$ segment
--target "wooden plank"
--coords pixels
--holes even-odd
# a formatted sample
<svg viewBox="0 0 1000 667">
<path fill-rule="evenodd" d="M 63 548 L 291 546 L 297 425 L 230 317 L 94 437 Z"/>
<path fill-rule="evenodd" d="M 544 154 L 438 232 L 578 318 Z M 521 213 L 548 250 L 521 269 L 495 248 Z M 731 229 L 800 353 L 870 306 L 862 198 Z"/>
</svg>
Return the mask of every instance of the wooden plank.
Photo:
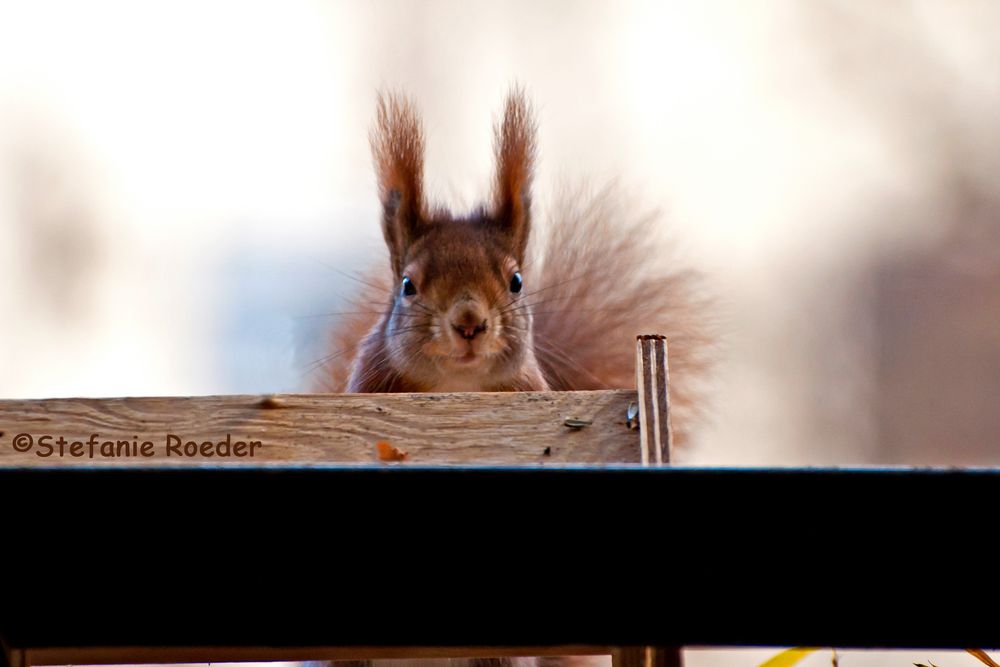
<svg viewBox="0 0 1000 667">
<path fill-rule="evenodd" d="M 636 369 L 640 411 L 639 422 L 642 465 L 647 466 L 669 465 L 672 457 L 673 444 L 670 423 L 669 380 L 667 344 L 666 338 L 660 335 L 641 335 L 636 338 Z M 647 646 L 617 647 L 613 653 L 613 667 L 683 667 L 683 655 L 679 647 Z M 650 542 L 649 558 L 659 576 L 665 576 L 660 567 L 658 554 L 664 542 L 677 536 L 670 526 L 670 519 L 676 512 L 676 508 L 658 505 L 649 509 L 648 518 L 650 525 L 663 525 Z"/>
<path fill-rule="evenodd" d="M 639 412 L 638 419 L 638 425 L 640 445 L 640 458 L 642 465 L 650 465 L 655 459 L 652 422 L 655 414 L 655 408 L 652 403 L 653 389 L 652 385 L 653 379 L 649 371 L 648 346 L 644 344 L 643 336 L 638 336 L 636 344 L 636 381 Z"/>
<path fill-rule="evenodd" d="M 658 465 L 669 463 L 672 444 L 672 433 L 670 428 L 669 405 L 669 377 L 667 355 L 667 345 L 665 337 L 660 335 L 643 335 L 636 338 L 636 366 L 637 388 L 639 395 L 639 421 L 641 461 L 644 465 Z"/>
<path fill-rule="evenodd" d="M 637 400 L 635 390 L 602 391 L 426 394 L 358 394 L 86 399 L 0 400 L 0 466 L 204 466 L 285 463 L 377 463 L 376 444 L 383 440 L 407 453 L 406 464 L 487 464 L 538 465 L 568 463 L 638 462 L 637 434 L 626 425 L 628 405 Z M 29 450 L 25 434 L 33 440 Z"/>
<path fill-rule="evenodd" d="M 586 645 L 538 646 L 521 647 L 499 646 L 482 647 L 428 646 L 356 646 L 280 647 L 268 646 L 246 647 L 84 647 L 34 648 L 23 651 L 28 665 L 37 667 L 71 665 L 154 664 L 299 661 L 339 661 L 352 660 L 472 658 L 606 655 L 612 653 L 610 648 Z"/>
<path fill-rule="evenodd" d="M 655 366 L 657 421 L 657 438 L 662 464 L 669 464 L 673 455 L 673 431 L 671 423 L 671 415 L 669 395 L 669 371 L 668 340 L 662 336 L 656 336 L 652 343 L 656 361 Z"/>
</svg>

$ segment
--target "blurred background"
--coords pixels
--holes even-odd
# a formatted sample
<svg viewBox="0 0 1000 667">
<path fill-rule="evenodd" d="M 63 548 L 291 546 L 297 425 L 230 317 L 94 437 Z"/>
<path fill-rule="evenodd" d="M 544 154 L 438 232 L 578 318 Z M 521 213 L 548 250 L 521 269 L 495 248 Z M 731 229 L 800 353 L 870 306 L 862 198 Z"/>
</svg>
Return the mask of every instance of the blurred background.
<svg viewBox="0 0 1000 667">
<path fill-rule="evenodd" d="M 327 352 L 325 334 L 344 298 L 359 286 L 346 276 L 383 259 L 367 136 L 376 88 L 385 85 L 410 92 L 423 109 L 428 135 L 427 181 L 434 196 L 469 207 L 485 196 L 491 170 L 491 126 L 509 83 L 519 80 L 530 90 L 540 114 L 539 210 L 559 185 L 617 180 L 641 208 L 659 210 L 693 264 L 705 271 L 722 304 L 725 344 L 708 425 L 684 460 L 717 464 L 875 463 L 1000 464 L 1000 6 L 995 2 L 736 2 L 160 2 L 0 2 L 0 387 L 2 398 L 300 391 L 311 385 L 312 363 Z"/>
<path fill-rule="evenodd" d="M 656 209 L 720 298 L 725 341 L 708 423 L 682 458 L 693 464 L 1000 464 L 1000 4 L 994 1 L 922 2 L 839 0 L 732 2 L 166 2 L 6 0 L 0 9 L 0 398 L 296 392 L 309 388 L 311 363 L 324 355 L 331 316 L 357 285 L 346 276 L 383 260 L 376 196 L 367 140 L 377 87 L 409 91 L 422 107 L 428 136 L 427 183 L 434 196 L 470 208 L 486 194 L 491 170 L 491 125 L 510 82 L 521 81 L 536 101 L 540 123 L 538 208 L 560 184 L 617 180 L 642 209 Z"/>
</svg>

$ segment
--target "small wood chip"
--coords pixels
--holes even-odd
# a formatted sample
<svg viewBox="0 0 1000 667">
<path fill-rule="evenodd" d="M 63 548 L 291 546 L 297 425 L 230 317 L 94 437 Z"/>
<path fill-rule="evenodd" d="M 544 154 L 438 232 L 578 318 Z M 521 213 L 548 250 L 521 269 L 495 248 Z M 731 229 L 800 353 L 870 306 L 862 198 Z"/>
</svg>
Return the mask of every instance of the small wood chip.
<svg viewBox="0 0 1000 667">
<path fill-rule="evenodd" d="M 408 453 L 405 451 L 393 446 L 388 441 L 379 441 L 376 446 L 378 459 L 382 461 L 405 461 L 408 457 Z"/>
</svg>

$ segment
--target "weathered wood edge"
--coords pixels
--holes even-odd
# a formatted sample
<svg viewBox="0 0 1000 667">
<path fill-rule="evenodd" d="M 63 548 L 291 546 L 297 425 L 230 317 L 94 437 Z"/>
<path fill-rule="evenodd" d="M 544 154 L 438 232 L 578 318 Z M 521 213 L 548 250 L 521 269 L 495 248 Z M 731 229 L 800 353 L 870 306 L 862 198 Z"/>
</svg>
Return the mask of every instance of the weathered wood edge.
<svg viewBox="0 0 1000 667">
<path fill-rule="evenodd" d="M 627 407 L 638 399 L 633 390 L 598 391 L 422 394 L 302 394 L 81 399 L 0 400 L 0 467 L 83 465 L 90 466 L 177 466 L 320 463 L 379 464 L 377 442 L 385 442 L 406 455 L 398 464 L 488 464 L 537 465 L 571 463 L 638 463 L 637 433 L 627 425 Z M 15 438 L 29 434 L 33 443 L 28 451 L 15 451 Z M 103 443 L 115 451 L 116 456 L 104 456 Z M 72 442 L 80 443 L 76 450 L 82 456 L 73 456 Z"/>
</svg>

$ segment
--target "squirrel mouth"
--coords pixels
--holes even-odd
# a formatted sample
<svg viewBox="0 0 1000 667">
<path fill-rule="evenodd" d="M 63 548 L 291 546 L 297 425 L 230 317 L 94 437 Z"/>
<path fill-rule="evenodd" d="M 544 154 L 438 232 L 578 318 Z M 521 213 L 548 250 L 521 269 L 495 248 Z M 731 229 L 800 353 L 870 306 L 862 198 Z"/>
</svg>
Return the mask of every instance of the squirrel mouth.
<svg viewBox="0 0 1000 667">
<path fill-rule="evenodd" d="M 457 365 L 464 366 L 472 365 L 480 361 L 482 357 L 471 350 L 462 356 L 452 356 L 448 357 L 449 361 Z"/>
<path fill-rule="evenodd" d="M 454 367 L 469 368 L 479 365 L 487 358 L 480 349 L 477 351 L 472 345 L 463 345 L 456 349 L 452 348 L 451 353 L 442 359 L 445 363 Z"/>
</svg>

